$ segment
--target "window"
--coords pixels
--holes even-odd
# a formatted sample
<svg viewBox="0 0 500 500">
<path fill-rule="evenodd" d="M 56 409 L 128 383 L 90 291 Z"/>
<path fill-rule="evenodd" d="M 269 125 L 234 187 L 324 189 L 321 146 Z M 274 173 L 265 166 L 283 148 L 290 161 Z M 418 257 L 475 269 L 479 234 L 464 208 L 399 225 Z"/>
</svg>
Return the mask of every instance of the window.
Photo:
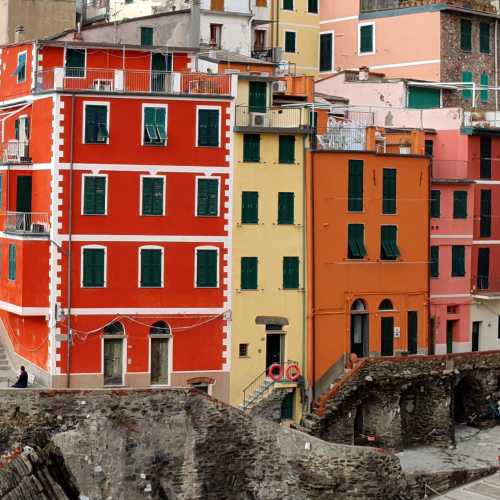
<svg viewBox="0 0 500 500">
<path fill-rule="evenodd" d="M 320 36 L 320 71 L 332 71 L 333 67 L 333 33 L 322 33 Z"/>
<path fill-rule="evenodd" d="M 489 79 L 488 74 L 484 73 L 482 73 L 480 77 L 480 85 L 485 88 L 484 89 L 480 91 L 480 98 L 482 102 L 488 102 L 489 98 L 489 93 L 488 89 L 489 83 Z"/>
<path fill-rule="evenodd" d="M 261 30 L 258 29 L 254 30 L 254 47 L 253 47 L 255 51 L 260 51 L 265 50 L 266 46 L 266 37 L 267 33 L 266 30 Z M 258 4 L 255 6 L 259 6 Z"/>
<path fill-rule="evenodd" d="M 439 277 L 439 246 L 431 246 L 430 249 L 430 273 L 433 278 Z"/>
<path fill-rule="evenodd" d="M 287 135 L 283 136 L 279 135 L 279 163 L 286 164 L 293 164 L 295 161 L 295 136 L 291 136 Z"/>
<path fill-rule="evenodd" d="M 361 212 L 363 209 L 363 160 L 349 160 L 349 169 L 348 192 L 348 211 L 353 212 Z"/>
<path fill-rule="evenodd" d="M 452 248 L 452 266 L 451 277 L 461 277 L 465 276 L 465 247 L 462 245 L 453 245 Z"/>
<path fill-rule="evenodd" d="M 481 179 L 491 179 L 491 137 L 480 137 L 480 175 Z"/>
<path fill-rule="evenodd" d="M 318 13 L 318 0 L 308 0 L 308 12 L 311 13 Z"/>
<path fill-rule="evenodd" d="M 249 344 L 245 343 L 240 343 L 239 346 L 239 357 L 248 357 L 248 350 Z"/>
<path fill-rule="evenodd" d="M 144 125 L 143 132 L 143 144 L 152 145 L 165 145 L 167 140 L 166 131 L 166 117 L 167 109 L 164 107 L 150 107 L 148 106 L 143 108 L 143 121 Z"/>
<path fill-rule="evenodd" d="M 107 188 L 106 184 L 107 180 L 106 176 L 97 176 L 85 175 L 83 178 L 84 187 L 83 200 L 83 215 L 106 215 L 106 195 Z"/>
<path fill-rule="evenodd" d="M 421 87 L 410 86 L 408 89 L 408 107 L 414 109 L 422 109 L 441 108 L 441 90 L 433 88 Z"/>
<path fill-rule="evenodd" d="M 218 216 L 219 208 L 219 179 L 201 178 L 197 178 L 197 203 L 196 216 Z"/>
<path fill-rule="evenodd" d="M 251 81 L 249 84 L 249 106 L 248 110 L 251 112 L 266 113 L 267 107 L 267 83 L 263 82 Z"/>
<path fill-rule="evenodd" d="M 290 53 L 295 53 L 296 51 L 296 33 L 291 31 L 285 31 L 285 52 Z"/>
<path fill-rule="evenodd" d="M 159 248 L 140 248 L 140 287 L 163 287 L 163 249 Z"/>
<path fill-rule="evenodd" d="M 85 78 L 85 71 L 86 53 L 85 49 L 73 49 L 67 48 L 65 54 L 65 76 L 73 78 Z"/>
<path fill-rule="evenodd" d="M 400 251 L 397 245 L 397 226 L 381 226 L 381 260 L 396 260 L 400 255 Z"/>
<path fill-rule="evenodd" d="M 84 112 L 85 120 L 85 132 L 84 141 L 86 144 L 95 143 L 107 143 L 109 138 L 108 127 L 108 109 L 107 105 L 101 105 L 85 104 Z"/>
<path fill-rule="evenodd" d="M 210 384 L 206 382 L 194 382 L 190 384 L 192 388 L 193 388 L 203 393 L 208 394 L 209 394 L 210 390 Z"/>
<path fill-rule="evenodd" d="M 477 288 L 485 290 L 489 288 L 489 274 L 490 252 L 489 248 L 478 248 L 477 281 Z"/>
<path fill-rule="evenodd" d="M 141 208 L 141 215 L 156 216 L 164 215 L 164 204 L 165 182 L 164 176 L 155 176 L 153 177 L 142 177 Z"/>
<path fill-rule="evenodd" d="M 364 224 L 348 224 L 348 259 L 361 259 L 367 255 L 367 252 L 364 243 Z"/>
<path fill-rule="evenodd" d="M 210 46 L 213 48 L 220 49 L 221 47 L 222 29 L 222 25 L 220 24 L 210 24 Z"/>
<path fill-rule="evenodd" d="M 472 98 L 472 85 L 465 85 L 463 86 L 462 95 L 463 99 L 467 100 L 471 100 Z M 473 79 L 472 72 L 468 71 L 464 71 L 463 73 L 462 71 L 462 82 L 465 83 L 472 83 Z"/>
<path fill-rule="evenodd" d="M 26 62 L 27 54 L 26 52 L 22 52 L 17 54 L 17 65 L 16 69 L 17 83 L 20 83 L 25 82 L 26 78 Z"/>
<path fill-rule="evenodd" d="M 480 237 L 491 237 L 491 190 L 481 190 L 480 205 Z"/>
<path fill-rule="evenodd" d="M 140 45 L 144 47 L 149 47 L 153 46 L 153 28 L 151 27 L 141 27 L 140 30 Z"/>
<path fill-rule="evenodd" d="M 461 38 L 460 43 L 462 51 L 472 52 L 472 21 L 465 19 L 461 19 Z"/>
<path fill-rule="evenodd" d="M 425 155 L 432 158 L 433 154 L 434 141 L 432 140 L 425 140 Z"/>
<path fill-rule="evenodd" d="M 241 220 L 242 224 L 258 224 L 258 203 L 259 193 L 254 191 L 243 191 L 242 194 L 242 213 Z"/>
<path fill-rule="evenodd" d="M 15 120 L 14 125 L 14 129 L 15 139 L 18 141 L 25 142 L 29 140 L 30 128 L 30 119 L 26 116 L 21 116 Z"/>
<path fill-rule="evenodd" d="M 219 147 L 219 110 L 211 109 L 198 109 L 198 121 L 197 128 L 198 132 L 197 141 L 197 146 L 212 146 Z"/>
<path fill-rule="evenodd" d="M 370 54 L 375 52 L 374 33 L 374 24 L 359 25 L 359 41 L 358 39 L 359 47 L 359 54 Z"/>
<path fill-rule="evenodd" d="M 378 309 L 381 311 L 390 311 L 394 310 L 394 307 L 392 301 L 389 299 L 383 299 L 379 305 Z"/>
<path fill-rule="evenodd" d="M 105 287 L 105 248 L 87 248 L 83 247 L 83 266 L 82 287 Z"/>
<path fill-rule="evenodd" d="M 382 208 L 383 214 L 396 214 L 396 181 L 397 173 L 396 169 L 389 169 L 383 168 L 383 206 Z"/>
<path fill-rule="evenodd" d="M 278 192 L 278 224 L 294 224 L 294 200 L 295 194 L 292 192 Z"/>
<path fill-rule="evenodd" d="M 154 323 L 153 323 L 150 328 L 150 335 L 171 335 L 171 329 L 169 325 L 166 322 L 162 321 L 158 321 Z"/>
<path fill-rule="evenodd" d="M 453 218 L 458 219 L 463 219 L 467 218 L 467 191 L 454 191 L 453 196 Z"/>
<path fill-rule="evenodd" d="M 283 10 L 294 10 L 294 0 L 283 0 Z"/>
<path fill-rule="evenodd" d="M 260 162 L 260 134 L 245 134 L 243 137 L 243 162 Z"/>
<path fill-rule="evenodd" d="M 483 53 L 490 53 L 490 25 L 489 23 L 485 23 L 481 22 L 479 28 L 480 26 L 480 52 Z"/>
<path fill-rule="evenodd" d="M 299 289 L 299 257 L 283 257 L 283 289 Z"/>
<path fill-rule="evenodd" d="M 196 249 L 196 287 L 201 288 L 216 288 L 218 285 L 218 251 L 215 249 Z"/>
<path fill-rule="evenodd" d="M 14 244 L 9 244 L 8 247 L 8 280 L 13 281 L 17 280 L 16 279 L 16 245 Z"/>
<path fill-rule="evenodd" d="M 258 282 L 258 257 L 241 257 L 241 290 L 257 290 Z"/>
</svg>

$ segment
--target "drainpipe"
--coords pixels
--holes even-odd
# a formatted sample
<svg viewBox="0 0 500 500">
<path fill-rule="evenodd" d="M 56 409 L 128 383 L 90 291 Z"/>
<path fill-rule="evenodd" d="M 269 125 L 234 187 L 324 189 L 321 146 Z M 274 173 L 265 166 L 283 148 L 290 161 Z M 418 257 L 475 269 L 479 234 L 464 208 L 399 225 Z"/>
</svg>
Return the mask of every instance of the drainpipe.
<svg viewBox="0 0 500 500">
<path fill-rule="evenodd" d="M 309 281 L 310 285 L 309 304 L 309 321 L 311 340 L 311 350 L 312 354 L 311 358 L 312 368 L 312 400 L 316 400 L 316 332 L 315 303 L 316 297 L 315 288 L 316 284 L 315 265 L 316 256 L 315 255 L 315 196 L 314 173 L 314 160 L 315 156 L 312 150 L 310 154 L 309 175 L 309 197 L 310 215 L 308 218 L 310 239 L 310 274 Z"/>
<path fill-rule="evenodd" d="M 303 226 L 302 237 L 302 247 L 303 251 L 302 253 L 304 262 L 303 265 L 303 284 L 304 288 L 303 301 L 303 323 L 302 346 L 302 370 L 303 374 L 307 374 L 307 354 L 306 356 L 307 348 L 306 338 L 307 332 L 307 312 L 308 308 L 307 297 L 308 290 L 307 281 L 308 277 L 307 270 L 308 261 L 307 252 L 307 236 L 306 232 L 307 224 L 306 220 L 307 208 L 307 196 L 306 173 L 306 143 L 307 137 L 303 136 L 303 146 L 302 150 L 303 154 L 303 175 L 302 179 L 303 187 L 303 218 L 302 222 Z M 307 375 L 305 375 L 305 379 L 307 380 Z"/>
</svg>

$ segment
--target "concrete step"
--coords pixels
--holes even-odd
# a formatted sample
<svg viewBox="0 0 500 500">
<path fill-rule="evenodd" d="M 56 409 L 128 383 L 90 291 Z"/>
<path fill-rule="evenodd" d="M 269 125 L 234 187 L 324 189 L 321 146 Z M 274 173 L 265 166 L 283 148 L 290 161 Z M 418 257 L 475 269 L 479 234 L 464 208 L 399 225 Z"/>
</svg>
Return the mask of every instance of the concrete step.
<svg viewBox="0 0 500 500">
<path fill-rule="evenodd" d="M 10 371 L 11 369 L 12 368 L 8 365 L 0 365 L 0 371 Z"/>
</svg>

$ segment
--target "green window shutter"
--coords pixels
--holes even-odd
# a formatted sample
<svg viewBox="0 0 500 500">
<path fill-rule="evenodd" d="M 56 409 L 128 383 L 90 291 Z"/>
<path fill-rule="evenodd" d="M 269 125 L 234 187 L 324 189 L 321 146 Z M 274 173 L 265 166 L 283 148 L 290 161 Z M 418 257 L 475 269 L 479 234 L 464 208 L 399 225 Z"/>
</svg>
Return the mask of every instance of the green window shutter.
<svg viewBox="0 0 500 500">
<path fill-rule="evenodd" d="M 440 198 L 441 192 L 438 190 L 431 190 L 430 209 L 430 214 L 432 218 L 439 218 L 440 216 Z"/>
<path fill-rule="evenodd" d="M 383 169 L 383 214 L 396 214 L 396 195 L 397 173 L 396 169 Z"/>
<path fill-rule="evenodd" d="M 106 208 L 106 177 L 98 176 L 86 176 L 84 179 L 84 215 L 104 215 Z"/>
<path fill-rule="evenodd" d="M 17 77 L 17 82 L 20 83 L 25 81 L 26 77 L 26 55 L 25 53 L 21 53 L 19 54 L 18 55 L 18 61 L 16 69 Z"/>
<path fill-rule="evenodd" d="M 420 87 L 409 87 L 408 92 L 408 107 L 415 109 L 422 109 L 441 108 L 441 93 L 440 89 Z"/>
<path fill-rule="evenodd" d="M 472 52 L 472 21 L 465 19 L 461 19 L 461 48 L 463 51 Z"/>
<path fill-rule="evenodd" d="M 153 46 L 153 28 L 149 27 L 141 27 L 141 46 L 148 47 Z"/>
<path fill-rule="evenodd" d="M 374 25 L 365 25 L 360 27 L 360 53 L 369 53 L 374 52 Z"/>
<path fill-rule="evenodd" d="M 332 71 L 333 45 L 333 34 L 331 33 L 320 34 L 320 71 Z"/>
<path fill-rule="evenodd" d="M 461 245 L 453 245 L 452 248 L 452 268 L 451 277 L 461 277 L 465 276 L 465 247 Z"/>
<path fill-rule="evenodd" d="M 246 191 L 242 193 L 242 224 L 258 224 L 258 192 L 252 192 Z"/>
<path fill-rule="evenodd" d="M 258 286 L 258 261 L 257 257 L 241 257 L 241 290 L 256 290 Z"/>
<path fill-rule="evenodd" d="M 140 287 L 162 287 L 162 249 L 140 249 L 140 259 L 141 268 L 140 271 Z"/>
<path fill-rule="evenodd" d="M 432 140 L 425 140 L 425 155 L 432 158 L 433 156 L 434 141 Z"/>
<path fill-rule="evenodd" d="M 285 52 L 290 53 L 295 53 L 296 51 L 296 33 L 294 32 L 285 31 Z"/>
<path fill-rule="evenodd" d="M 482 73 L 480 79 L 480 85 L 484 87 L 486 87 L 486 89 L 480 91 L 480 98 L 482 102 L 488 102 L 489 98 L 489 92 L 487 88 L 488 88 L 489 84 L 489 78 L 488 74 L 484 73 Z"/>
<path fill-rule="evenodd" d="M 491 179 L 491 137 L 480 137 L 480 175 L 481 179 Z"/>
<path fill-rule="evenodd" d="M 491 190 L 481 190 L 480 207 L 480 237 L 491 237 Z"/>
<path fill-rule="evenodd" d="M 348 211 L 363 211 L 363 160 L 349 160 L 349 169 L 348 192 Z"/>
<path fill-rule="evenodd" d="M 197 258 L 196 281 L 197 287 L 217 287 L 217 250 L 207 250 L 197 249 Z"/>
<path fill-rule="evenodd" d="M 299 288 L 299 257 L 283 257 L 283 289 L 295 289 Z"/>
<path fill-rule="evenodd" d="M 318 0 L 308 0 L 308 12 L 311 13 L 318 13 Z"/>
<path fill-rule="evenodd" d="M 433 278 L 439 277 L 439 246 L 431 246 L 430 249 L 430 273 Z"/>
<path fill-rule="evenodd" d="M 219 187 L 219 183 L 217 179 L 198 179 L 197 208 L 197 216 L 218 216 Z"/>
<path fill-rule="evenodd" d="M 293 10 L 294 6 L 294 0 L 283 0 L 283 10 Z"/>
<path fill-rule="evenodd" d="M 490 248 L 478 248 L 478 256 L 477 279 L 477 287 L 480 289 L 489 289 L 489 278 L 490 256 Z"/>
<path fill-rule="evenodd" d="M 397 259 L 400 255 L 400 251 L 397 245 L 397 226 L 381 226 L 381 260 L 393 260 Z"/>
<path fill-rule="evenodd" d="M 364 242 L 364 224 L 348 224 L 348 259 L 358 259 L 362 258 L 367 255 L 367 253 Z"/>
<path fill-rule="evenodd" d="M 453 202 L 453 218 L 458 219 L 463 219 L 467 218 L 467 191 L 454 191 Z"/>
<path fill-rule="evenodd" d="M 164 179 L 161 177 L 146 177 L 142 179 L 142 215 L 163 215 L 164 208 L 163 191 Z"/>
<path fill-rule="evenodd" d="M 166 108 L 145 107 L 144 110 L 144 144 L 157 144 L 164 145 L 166 141 Z"/>
<path fill-rule="evenodd" d="M 101 105 L 85 105 L 85 143 L 105 143 L 107 140 L 109 135 L 107 127 L 107 106 Z"/>
<path fill-rule="evenodd" d="M 278 192 L 278 224 L 294 224 L 294 202 L 295 194 L 292 192 Z"/>
<path fill-rule="evenodd" d="M 490 53 L 490 24 L 488 23 L 480 23 L 480 52 L 483 53 Z"/>
<path fill-rule="evenodd" d="M 198 111 L 198 146 L 219 146 L 219 110 L 214 110 L 202 109 Z"/>
<path fill-rule="evenodd" d="M 287 135 L 283 136 L 279 136 L 279 163 L 286 164 L 293 164 L 295 161 L 295 136 L 290 136 Z"/>
<path fill-rule="evenodd" d="M 267 82 L 260 82 L 251 81 L 249 84 L 249 112 L 259 112 L 263 113 L 266 112 L 267 104 Z"/>
<path fill-rule="evenodd" d="M 14 123 L 14 127 L 15 137 L 16 140 L 19 140 L 20 136 L 19 132 L 20 128 L 20 120 L 18 119 L 16 119 Z"/>
<path fill-rule="evenodd" d="M 472 98 L 472 86 L 464 86 L 463 90 L 462 91 L 462 95 L 463 99 L 467 100 L 471 100 Z M 462 71 L 462 82 L 465 83 L 472 83 L 473 81 L 473 77 L 472 72 L 468 71 L 464 71 L 463 73 Z"/>
<path fill-rule="evenodd" d="M 8 249 L 8 279 L 12 281 L 16 281 L 16 245 L 14 244 L 9 244 Z"/>
<path fill-rule="evenodd" d="M 104 262 L 105 254 L 104 249 L 83 249 L 83 287 L 104 287 Z"/>
<path fill-rule="evenodd" d="M 85 49 L 72 49 L 66 48 L 65 67 L 65 76 L 70 77 L 81 78 L 85 76 Z"/>
<path fill-rule="evenodd" d="M 260 162 L 260 134 L 245 134 L 243 137 L 243 162 Z"/>
</svg>

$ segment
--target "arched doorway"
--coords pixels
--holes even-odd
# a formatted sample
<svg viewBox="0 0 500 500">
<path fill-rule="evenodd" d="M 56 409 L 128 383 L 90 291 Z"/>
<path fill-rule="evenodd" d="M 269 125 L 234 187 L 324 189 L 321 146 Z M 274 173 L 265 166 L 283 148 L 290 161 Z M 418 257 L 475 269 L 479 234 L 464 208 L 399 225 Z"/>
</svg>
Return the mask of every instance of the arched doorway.
<svg viewBox="0 0 500 500">
<path fill-rule="evenodd" d="M 465 423 L 470 416 L 475 413 L 480 413 L 485 410 L 488 404 L 484 395 L 484 391 L 478 380 L 472 374 L 468 374 L 463 377 L 455 384 L 453 394 L 453 417 L 456 423 Z"/>
<path fill-rule="evenodd" d="M 151 385 L 168 385 L 169 381 L 169 346 L 171 335 L 171 330 L 169 325 L 163 321 L 157 321 L 150 328 L 150 363 Z"/>
<path fill-rule="evenodd" d="M 394 353 L 394 318 L 391 316 L 381 316 L 381 356 L 392 356 Z M 380 302 L 379 309 L 381 312 L 394 310 L 393 306 L 392 301 L 388 299 L 385 299 Z"/>
<path fill-rule="evenodd" d="M 123 324 L 118 321 L 105 326 L 103 330 L 103 381 L 104 385 L 123 385 L 124 381 L 123 377 L 124 373 L 124 351 L 123 347 L 125 336 L 125 332 Z"/>
<path fill-rule="evenodd" d="M 365 302 L 361 299 L 356 299 L 351 306 L 351 353 L 355 353 L 359 357 L 364 357 L 369 355 L 368 316 L 368 311 Z"/>
</svg>

